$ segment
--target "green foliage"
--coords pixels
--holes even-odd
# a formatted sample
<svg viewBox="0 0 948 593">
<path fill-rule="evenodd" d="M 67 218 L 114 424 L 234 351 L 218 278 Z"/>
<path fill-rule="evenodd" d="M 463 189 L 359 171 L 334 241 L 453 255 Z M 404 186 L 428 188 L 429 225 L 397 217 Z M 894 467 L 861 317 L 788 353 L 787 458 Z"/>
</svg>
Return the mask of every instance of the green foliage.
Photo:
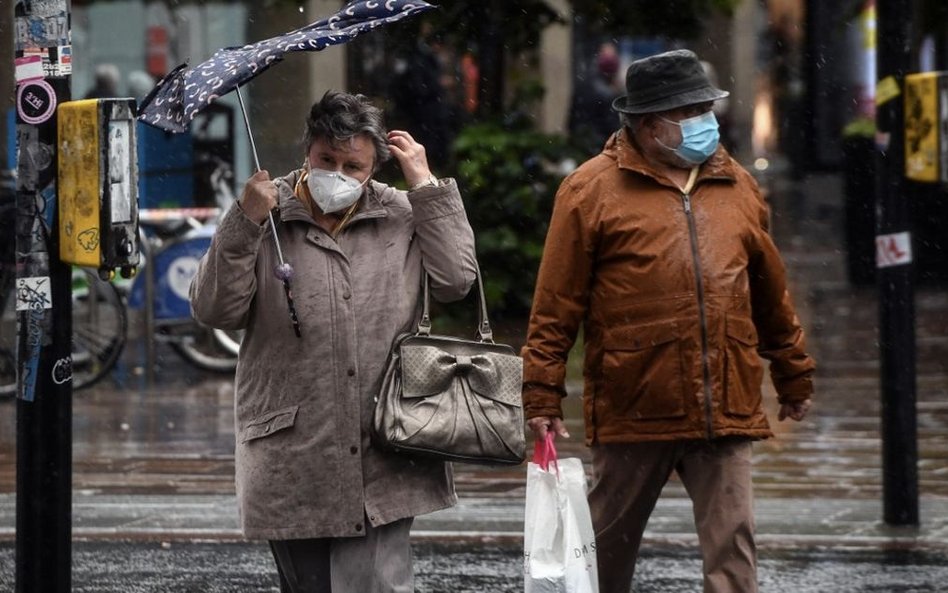
<svg viewBox="0 0 948 593">
<path fill-rule="evenodd" d="M 742 0 L 668 0 L 664 2 L 656 2 L 652 0 L 627 0 L 623 2 L 615 2 L 603 0 L 573 0 L 572 5 L 577 16 L 588 23 L 597 25 L 604 32 L 620 35 L 638 35 L 653 36 L 657 34 L 670 38 L 693 39 L 702 32 L 702 20 L 716 13 L 731 15 Z"/>
<path fill-rule="evenodd" d="M 872 118 L 864 117 L 859 117 L 849 122 L 843 129 L 842 134 L 844 138 L 858 137 L 867 138 L 872 138 L 876 130 L 875 122 Z"/>
<path fill-rule="evenodd" d="M 536 132 L 528 120 L 483 123 L 464 128 L 454 145 L 458 180 L 469 218 L 476 235 L 478 256 L 485 278 L 485 287 L 492 317 L 500 320 L 525 318 L 529 312 L 538 267 L 555 194 L 563 175 L 559 168 L 561 161 L 576 156 L 564 137 Z"/>
</svg>

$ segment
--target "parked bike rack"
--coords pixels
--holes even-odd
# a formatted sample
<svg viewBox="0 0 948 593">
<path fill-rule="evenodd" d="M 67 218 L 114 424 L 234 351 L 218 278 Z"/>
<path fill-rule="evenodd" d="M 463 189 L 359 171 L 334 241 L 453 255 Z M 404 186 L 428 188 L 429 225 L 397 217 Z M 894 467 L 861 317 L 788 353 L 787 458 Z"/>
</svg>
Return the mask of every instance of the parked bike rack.
<svg viewBox="0 0 948 593">
<path fill-rule="evenodd" d="M 140 249 L 145 258 L 145 316 L 146 382 L 149 386 L 154 384 L 157 357 L 155 336 L 156 332 L 155 313 L 156 281 L 155 272 L 157 268 L 155 255 L 152 251 L 151 241 L 145 234 L 141 224 L 139 228 Z M 201 208 L 172 208 L 140 209 L 139 214 L 139 223 L 150 223 L 196 221 L 205 221 L 219 216 L 221 208 L 207 207 Z"/>
</svg>

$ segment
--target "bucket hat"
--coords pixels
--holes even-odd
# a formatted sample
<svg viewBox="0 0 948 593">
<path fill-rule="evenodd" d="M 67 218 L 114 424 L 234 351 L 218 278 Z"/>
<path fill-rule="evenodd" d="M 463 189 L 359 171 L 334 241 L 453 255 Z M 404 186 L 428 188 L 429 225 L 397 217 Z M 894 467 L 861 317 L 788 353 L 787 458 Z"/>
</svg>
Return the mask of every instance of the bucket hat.
<svg viewBox="0 0 948 593">
<path fill-rule="evenodd" d="M 714 87 L 695 53 L 689 50 L 674 50 L 634 61 L 628 68 L 626 74 L 626 94 L 614 100 L 612 106 L 615 111 L 631 114 L 642 114 L 668 111 L 679 107 L 721 99 L 730 96 L 728 92 Z"/>
</svg>

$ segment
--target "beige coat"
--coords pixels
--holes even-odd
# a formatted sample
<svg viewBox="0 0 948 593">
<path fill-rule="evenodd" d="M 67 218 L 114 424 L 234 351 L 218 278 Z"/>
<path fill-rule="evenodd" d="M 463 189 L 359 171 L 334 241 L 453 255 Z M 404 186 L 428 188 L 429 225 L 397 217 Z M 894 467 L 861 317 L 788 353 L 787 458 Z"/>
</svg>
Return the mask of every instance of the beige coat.
<svg viewBox="0 0 948 593">
<path fill-rule="evenodd" d="M 293 265 L 292 291 L 302 330 L 302 339 L 293 332 L 283 288 L 273 271 L 278 259 L 269 226 L 252 223 L 236 205 L 224 217 L 190 288 L 194 318 L 215 328 L 245 329 L 236 376 L 236 487 L 242 527 L 248 539 L 283 539 L 360 536 L 366 519 L 374 526 L 448 507 L 456 501 L 450 466 L 440 462 L 422 461 L 379 450 L 370 440 L 371 416 L 390 345 L 398 334 L 412 329 L 420 310 L 422 267 L 432 276 L 432 297 L 445 302 L 462 298 L 475 280 L 474 239 L 454 180 L 439 188 L 425 188 L 408 193 L 371 181 L 355 216 L 335 241 L 317 225 L 292 192 L 298 172 L 276 181 L 280 192 L 278 232 L 285 261 Z"/>
</svg>

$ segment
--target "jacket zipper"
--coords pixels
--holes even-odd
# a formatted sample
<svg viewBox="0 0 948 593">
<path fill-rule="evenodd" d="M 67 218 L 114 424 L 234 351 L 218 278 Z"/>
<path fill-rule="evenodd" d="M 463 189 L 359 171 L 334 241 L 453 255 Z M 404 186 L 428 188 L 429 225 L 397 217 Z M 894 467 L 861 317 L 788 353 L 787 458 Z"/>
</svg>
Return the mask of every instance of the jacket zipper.
<svg viewBox="0 0 948 593">
<path fill-rule="evenodd" d="M 704 387 L 706 427 L 708 438 L 713 438 L 713 426 L 711 389 L 707 322 L 705 308 L 705 300 L 702 271 L 698 247 L 697 229 L 694 220 L 689 193 L 682 192 L 682 201 L 689 229 L 690 242 L 695 271 L 701 338 L 703 379 Z"/>
</svg>

